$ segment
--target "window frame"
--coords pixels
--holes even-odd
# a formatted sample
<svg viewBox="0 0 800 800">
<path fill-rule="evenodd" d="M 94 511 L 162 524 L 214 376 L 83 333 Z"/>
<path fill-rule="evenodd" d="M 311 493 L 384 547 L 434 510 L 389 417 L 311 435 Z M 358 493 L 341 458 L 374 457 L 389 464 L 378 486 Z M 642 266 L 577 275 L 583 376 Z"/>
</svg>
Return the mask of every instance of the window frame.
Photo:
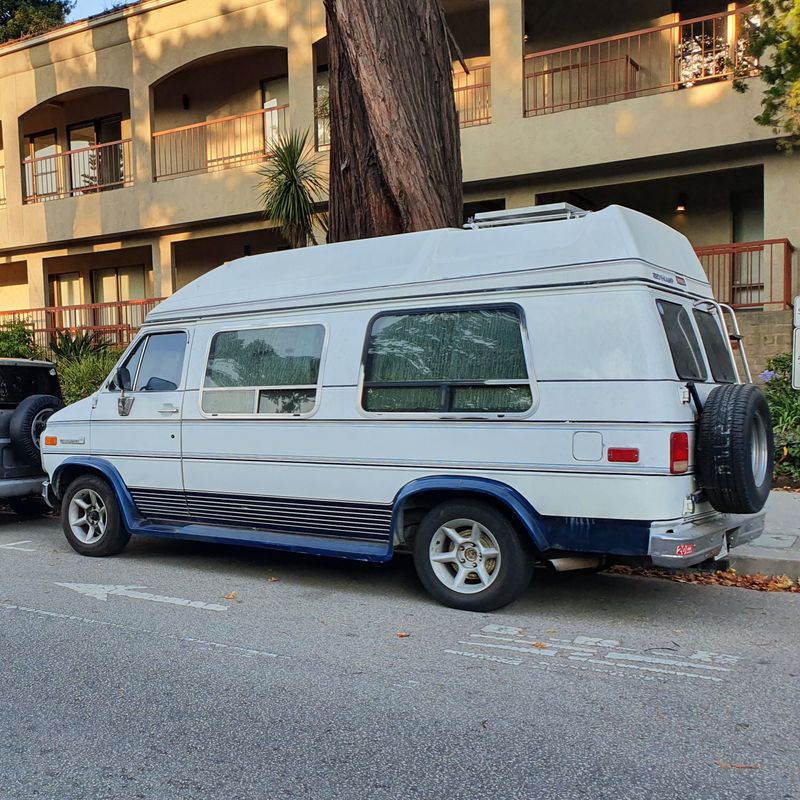
<svg viewBox="0 0 800 800">
<path fill-rule="evenodd" d="M 678 381 L 684 383 L 707 384 L 711 374 L 704 343 L 692 311 L 693 305 L 687 306 L 685 297 L 681 295 L 665 297 L 655 294 L 654 302 L 659 323 L 664 339 L 670 363 Z M 689 321 L 690 328 L 695 338 L 700 359 L 696 364 L 703 369 L 704 374 L 702 378 L 684 378 L 679 374 L 678 369 L 664 322 L 663 316 L 658 309 L 658 302 L 670 304 L 678 307 L 685 312 Z M 696 354 L 692 351 L 692 357 L 696 359 Z"/>
<path fill-rule="evenodd" d="M 362 417 L 370 419 L 443 420 L 490 420 L 495 421 L 528 419 L 536 413 L 541 400 L 532 361 L 530 340 L 525 311 L 521 304 L 511 302 L 461 304 L 450 306 L 424 306 L 402 307 L 382 310 L 374 314 L 367 323 L 362 350 L 357 391 L 357 410 Z M 383 317 L 482 311 L 514 311 L 517 317 L 528 379 L 515 382 L 492 380 L 479 383 L 471 380 L 444 382 L 450 386 L 492 386 L 527 385 L 531 393 L 531 407 L 524 412 L 470 411 L 369 411 L 364 406 L 364 393 L 369 383 L 366 379 L 366 368 L 372 336 L 372 330 L 376 321 Z M 381 383 L 385 387 L 429 387 L 445 384 L 440 382 L 413 382 Z"/>
<path fill-rule="evenodd" d="M 131 375 L 131 389 L 125 389 L 126 395 L 140 395 L 149 396 L 174 392 L 185 392 L 187 372 L 191 353 L 191 335 L 188 328 L 169 328 L 162 330 L 149 330 L 136 337 L 125 350 L 106 381 L 105 385 L 106 391 L 118 393 L 122 390 L 113 382 L 118 369 L 126 364 L 140 342 L 153 336 L 158 335 L 182 333 L 186 336 L 186 348 L 181 369 L 180 381 L 177 388 L 154 391 L 144 391 L 135 389 L 149 342 L 144 342 L 144 347 L 136 369 L 135 375 Z"/>
<path fill-rule="evenodd" d="M 703 348 L 704 355 L 708 368 L 708 375 L 707 382 L 724 385 L 733 385 L 741 383 L 741 378 L 730 344 L 729 332 L 723 327 L 723 321 L 717 309 L 710 310 L 706 308 L 702 308 L 695 305 L 692 314 L 692 318 L 699 335 L 699 341 Z M 707 314 L 716 324 L 733 372 L 734 379 L 729 381 L 717 378 L 715 367 L 713 362 L 699 322 L 699 314 Z"/>
<path fill-rule="evenodd" d="M 291 321 L 276 323 L 257 323 L 224 327 L 215 327 L 211 332 L 206 347 L 200 376 L 198 396 L 198 407 L 200 415 L 206 419 L 285 420 L 305 420 L 314 416 L 319 411 L 324 383 L 323 378 L 330 337 L 329 325 L 322 320 L 305 321 Z M 263 330 L 294 327 L 321 327 L 323 331 L 323 339 L 318 376 L 316 385 L 221 387 L 205 387 L 205 380 L 212 345 L 217 335 L 228 332 Z M 315 400 L 313 408 L 307 412 L 294 414 L 266 413 L 258 413 L 257 409 L 260 401 L 260 391 L 277 390 L 315 389 Z M 203 399 L 207 391 L 213 392 L 244 390 L 255 390 L 254 412 L 250 413 L 242 412 L 207 412 L 203 406 Z"/>
</svg>

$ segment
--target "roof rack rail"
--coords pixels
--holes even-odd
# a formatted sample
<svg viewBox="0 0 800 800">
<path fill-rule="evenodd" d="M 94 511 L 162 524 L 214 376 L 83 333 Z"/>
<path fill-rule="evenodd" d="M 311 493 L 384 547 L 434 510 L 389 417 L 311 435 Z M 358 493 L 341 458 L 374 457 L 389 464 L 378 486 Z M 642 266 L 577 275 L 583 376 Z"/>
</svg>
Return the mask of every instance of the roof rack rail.
<svg viewBox="0 0 800 800">
<path fill-rule="evenodd" d="M 490 212 L 477 213 L 463 228 L 474 230 L 478 229 L 537 223 L 581 218 L 587 216 L 590 212 L 568 203 L 558 203 Z"/>
</svg>

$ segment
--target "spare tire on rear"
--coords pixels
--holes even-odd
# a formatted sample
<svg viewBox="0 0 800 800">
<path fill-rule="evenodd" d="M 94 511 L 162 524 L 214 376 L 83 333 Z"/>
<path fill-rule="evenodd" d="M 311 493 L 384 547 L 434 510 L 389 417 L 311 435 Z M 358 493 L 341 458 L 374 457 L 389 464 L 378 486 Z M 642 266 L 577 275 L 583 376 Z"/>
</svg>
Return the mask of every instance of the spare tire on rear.
<svg viewBox="0 0 800 800">
<path fill-rule="evenodd" d="M 719 512 L 744 514 L 757 513 L 764 507 L 772 486 L 772 474 L 774 463 L 774 438 L 769 408 L 762 392 L 752 384 L 742 385 L 728 385 L 715 388 L 709 396 L 702 411 L 699 427 L 696 456 L 698 479 L 711 505 Z"/>
<path fill-rule="evenodd" d="M 21 401 L 13 413 L 9 425 L 9 432 L 13 449 L 17 456 L 23 463 L 35 466 L 41 466 L 41 459 L 39 439 L 46 426 L 47 421 L 54 412 L 63 408 L 64 404 L 58 397 L 50 395 L 32 395 Z"/>
</svg>

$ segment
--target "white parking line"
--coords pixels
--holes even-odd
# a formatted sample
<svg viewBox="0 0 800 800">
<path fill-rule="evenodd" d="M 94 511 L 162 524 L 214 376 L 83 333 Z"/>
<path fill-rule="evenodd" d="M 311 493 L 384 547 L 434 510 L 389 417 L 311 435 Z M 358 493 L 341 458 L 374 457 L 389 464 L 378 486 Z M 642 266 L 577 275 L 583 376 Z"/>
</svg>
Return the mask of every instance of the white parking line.
<svg viewBox="0 0 800 800">
<path fill-rule="evenodd" d="M 134 632 L 185 643 L 204 646 L 216 649 L 230 651 L 247 656 L 267 658 L 279 658 L 278 654 L 250 648 L 213 641 L 148 629 L 136 626 L 39 609 L 7 603 L 0 603 L 0 610 L 11 612 L 17 612 L 29 615 L 58 620 Z"/>
<path fill-rule="evenodd" d="M 20 545 L 31 544 L 31 540 L 24 540 L 16 542 L 0 545 L 0 549 L 11 550 L 22 552 L 36 552 L 35 548 L 28 548 L 20 547 Z"/>
</svg>

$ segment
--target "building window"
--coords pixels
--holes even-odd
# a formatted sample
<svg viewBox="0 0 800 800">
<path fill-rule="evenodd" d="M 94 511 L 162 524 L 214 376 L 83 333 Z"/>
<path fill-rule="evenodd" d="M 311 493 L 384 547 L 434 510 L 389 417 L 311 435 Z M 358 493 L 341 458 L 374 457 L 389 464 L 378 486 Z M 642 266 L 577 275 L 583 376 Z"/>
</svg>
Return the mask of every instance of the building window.
<svg viewBox="0 0 800 800">
<path fill-rule="evenodd" d="M 424 311 L 381 315 L 373 321 L 368 339 L 362 399 L 362 407 L 369 412 L 437 413 L 527 413 L 533 405 L 532 387 L 527 367 L 519 310 L 511 307 L 460 310 Z"/>
<path fill-rule="evenodd" d="M 202 396 L 202 410 L 209 415 L 257 416 L 307 416 L 314 412 L 318 399 L 321 361 L 326 329 L 321 325 L 300 325 L 220 332 L 213 337 L 209 353 Z"/>
<path fill-rule="evenodd" d="M 40 202 L 58 197 L 60 189 L 58 149 L 56 131 L 52 130 L 29 136 L 26 143 L 27 157 L 24 166 L 25 170 L 26 200 L 34 199 Z"/>
</svg>

